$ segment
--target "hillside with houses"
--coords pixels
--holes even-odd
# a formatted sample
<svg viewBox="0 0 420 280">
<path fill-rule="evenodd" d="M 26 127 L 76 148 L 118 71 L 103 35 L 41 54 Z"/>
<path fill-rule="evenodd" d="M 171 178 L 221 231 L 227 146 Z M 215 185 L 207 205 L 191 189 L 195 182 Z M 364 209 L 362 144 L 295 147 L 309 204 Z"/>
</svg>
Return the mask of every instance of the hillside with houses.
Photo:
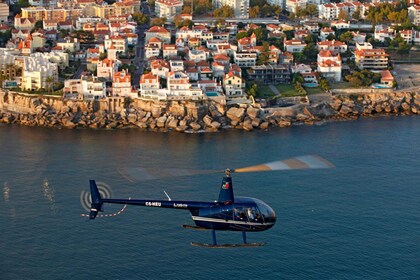
<svg viewBox="0 0 420 280">
<path fill-rule="evenodd" d="M 173 0 L 140 1 L 124 0 L 114 2 L 98 0 L 54 1 L 30 1 L 0 2 L 0 85 L 4 89 L 30 94 L 59 95 L 68 100 L 98 100 L 113 97 L 161 101 L 170 100 L 215 100 L 229 104 L 237 104 L 254 102 L 250 97 L 261 99 L 322 93 L 330 93 L 336 89 L 365 87 L 392 88 L 417 87 L 417 82 L 397 72 L 391 60 L 393 56 L 415 53 L 420 42 L 420 3 L 413 1 L 406 2 L 378 1 L 369 2 L 347 1 L 332 3 L 325 1 L 308 2 L 304 0 L 269 1 L 261 0 L 236 2 L 224 1 L 200 1 L 194 8 L 191 1 Z"/>
</svg>

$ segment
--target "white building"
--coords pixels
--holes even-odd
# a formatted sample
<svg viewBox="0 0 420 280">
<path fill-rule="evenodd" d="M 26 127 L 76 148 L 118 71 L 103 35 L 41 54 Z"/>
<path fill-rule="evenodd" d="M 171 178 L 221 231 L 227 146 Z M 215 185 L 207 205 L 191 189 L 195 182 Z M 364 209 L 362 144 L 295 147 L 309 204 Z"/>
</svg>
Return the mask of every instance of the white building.
<svg viewBox="0 0 420 280">
<path fill-rule="evenodd" d="M 5 3 L 0 3 L 0 23 L 6 23 L 8 22 L 9 12 L 9 5 Z"/>
<path fill-rule="evenodd" d="M 50 62 L 48 58 L 41 55 L 35 55 L 37 56 L 24 57 L 22 76 L 21 83 L 21 89 L 25 90 L 29 90 L 50 89 L 57 80 L 58 74 L 58 65 Z"/>
<path fill-rule="evenodd" d="M 203 97 L 203 93 L 201 89 L 197 87 L 198 88 L 193 88 L 190 82 L 187 74 L 183 72 L 174 72 L 172 71 L 168 73 L 167 80 L 167 95 L 179 98 L 194 99 L 200 99 Z"/>
<path fill-rule="evenodd" d="M 137 98 L 137 92 L 132 92 L 131 87 L 131 76 L 126 70 L 122 70 L 124 71 L 116 72 L 112 78 L 113 78 L 112 89 L 112 95 L 115 96 Z"/>
<path fill-rule="evenodd" d="M 320 51 L 318 54 L 317 62 L 318 66 L 317 70 L 326 78 L 334 81 L 337 82 L 341 81 L 342 65 L 342 63 L 340 54 L 336 55 L 337 56 L 333 55 L 330 51 Z"/>
<path fill-rule="evenodd" d="M 307 4 L 307 0 L 286 0 L 285 7 L 286 11 L 287 11 L 290 13 L 296 13 L 297 9 L 300 8 L 304 9 L 305 8 Z"/>
<path fill-rule="evenodd" d="M 257 57 L 257 53 L 253 52 L 234 52 L 234 61 L 237 66 L 242 67 L 251 67 L 256 65 Z"/>
<path fill-rule="evenodd" d="M 334 54 L 340 53 L 344 53 L 346 52 L 348 47 L 347 44 L 344 43 L 340 41 L 334 40 L 330 40 L 332 41 L 325 41 L 319 42 L 317 43 L 317 47 L 319 51 L 324 50 L 328 50 L 332 52 Z"/>
<path fill-rule="evenodd" d="M 155 13 L 157 17 L 164 17 L 171 21 L 172 21 L 174 17 L 176 14 L 180 14 L 182 10 L 183 2 L 182 0 L 156 0 L 155 3 Z"/>
<path fill-rule="evenodd" d="M 161 99 L 166 99 L 166 92 L 160 90 L 160 86 L 159 77 L 150 73 L 146 74 L 143 74 L 140 79 L 139 90 L 139 95 L 143 98 L 156 99 L 154 98 Z"/>
<path fill-rule="evenodd" d="M 293 40 L 288 40 L 284 42 L 284 46 L 286 51 L 293 53 L 298 53 L 302 52 L 304 48 L 308 45 L 300 40 L 292 39 Z"/>
<path fill-rule="evenodd" d="M 93 76 L 83 76 L 79 79 L 73 79 L 65 80 L 63 92 L 64 98 L 86 100 L 96 100 L 101 99 L 106 97 L 106 86 L 104 81 L 100 81 L 97 77 Z"/>
<path fill-rule="evenodd" d="M 249 0 L 212 0 L 213 5 L 213 9 L 221 8 L 222 6 L 226 5 L 232 7 L 234 11 L 234 14 L 235 18 L 241 18 L 248 19 L 249 17 Z"/>
<path fill-rule="evenodd" d="M 420 7 L 419 5 L 415 5 L 408 8 L 408 16 L 413 24 L 418 26 L 419 24 L 420 26 Z"/>
</svg>

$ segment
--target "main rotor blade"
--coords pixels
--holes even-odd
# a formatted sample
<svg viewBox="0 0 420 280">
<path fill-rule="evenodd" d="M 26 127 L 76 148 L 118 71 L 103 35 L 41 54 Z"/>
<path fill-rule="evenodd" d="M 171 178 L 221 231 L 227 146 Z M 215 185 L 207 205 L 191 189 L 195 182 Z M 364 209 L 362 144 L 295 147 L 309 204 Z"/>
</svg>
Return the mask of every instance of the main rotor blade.
<svg viewBox="0 0 420 280">
<path fill-rule="evenodd" d="M 325 159 L 319 156 L 315 155 L 304 155 L 306 156 L 301 156 L 288 159 L 280 161 L 271 162 L 263 164 L 241 168 L 233 170 L 234 172 L 239 173 L 253 172 L 274 171 L 288 170 L 305 169 L 314 169 L 327 168 L 331 168 L 336 167 L 332 163 Z"/>
<path fill-rule="evenodd" d="M 178 177 L 198 175 L 208 174 L 221 173 L 221 170 L 195 170 L 189 169 L 167 168 L 147 168 L 137 167 L 139 168 L 134 168 L 120 169 L 118 170 L 121 175 L 129 181 L 132 182 L 145 181 L 152 180 L 165 179 L 169 178 Z"/>
</svg>

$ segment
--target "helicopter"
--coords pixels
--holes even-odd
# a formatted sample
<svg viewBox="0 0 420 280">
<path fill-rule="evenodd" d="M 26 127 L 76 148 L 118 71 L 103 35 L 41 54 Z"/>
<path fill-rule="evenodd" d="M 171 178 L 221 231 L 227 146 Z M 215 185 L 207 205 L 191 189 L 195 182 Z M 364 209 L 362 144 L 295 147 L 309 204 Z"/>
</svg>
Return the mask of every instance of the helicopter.
<svg viewBox="0 0 420 280">
<path fill-rule="evenodd" d="M 280 161 L 273 162 L 237 169 L 225 169 L 221 185 L 218 199 L 212 202 L 175 200 L 174 202 L 166 193 L 168 200 L 119 199 L 101 197 L 95 180 L 90 180 L 91 205 L 90 209 L 89 218 L 91 220 L 95 219 L 99 212 L 104 212 L 103 203 L 131 205 L 188 210 L 195 225 L 183 225 L 184 228 L 199 230 L 211 230 L 212 234 L 212 243 L 203 243 L 191 242 L 191 245 L 196 246 L 212 248 L 245 247 L 257 247 L 266 245 L 260 242 L 252 243 L 248 243 L 246 233 L 264 231 L 273 227 L 276 222 L 276 215 L 274 210 L 267 204 L 260 199 L 248 197 L 238 197 L 234 196 L 232 177 L 232 173 L 237 173 L 271 171 L 305 169 L 331 168 L 335 166 L 325 159 L 315 155 L 307 155 Z M 242 231 L 243 243 L 233 244 L 217 244 L 216 231 Z M 202 172 L 205 173 L 212 173 L 221 171 Z M 192 174 L 199 174 L 195 172 Z"/>
</svg>

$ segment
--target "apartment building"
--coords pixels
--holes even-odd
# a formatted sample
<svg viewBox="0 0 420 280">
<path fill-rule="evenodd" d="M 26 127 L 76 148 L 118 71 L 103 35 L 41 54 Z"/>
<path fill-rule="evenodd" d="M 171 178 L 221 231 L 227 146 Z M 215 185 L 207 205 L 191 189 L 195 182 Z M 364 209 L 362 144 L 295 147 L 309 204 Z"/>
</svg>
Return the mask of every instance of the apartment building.
<svg viewBox="0 0 420 280">
<path fill-rule="evenodd" d="M 264 84 L 290 84 L 291 80 L 290 79 L 291 74 L 288 65 L 283 65 L 281 64 L 277 65 L 273 65 L 267 64 L 269 65 L 263 65 L 250 67 L 247 71 L 248 73 L 249 79 L 253 80 L 258 81 Z"/>
</svg>

